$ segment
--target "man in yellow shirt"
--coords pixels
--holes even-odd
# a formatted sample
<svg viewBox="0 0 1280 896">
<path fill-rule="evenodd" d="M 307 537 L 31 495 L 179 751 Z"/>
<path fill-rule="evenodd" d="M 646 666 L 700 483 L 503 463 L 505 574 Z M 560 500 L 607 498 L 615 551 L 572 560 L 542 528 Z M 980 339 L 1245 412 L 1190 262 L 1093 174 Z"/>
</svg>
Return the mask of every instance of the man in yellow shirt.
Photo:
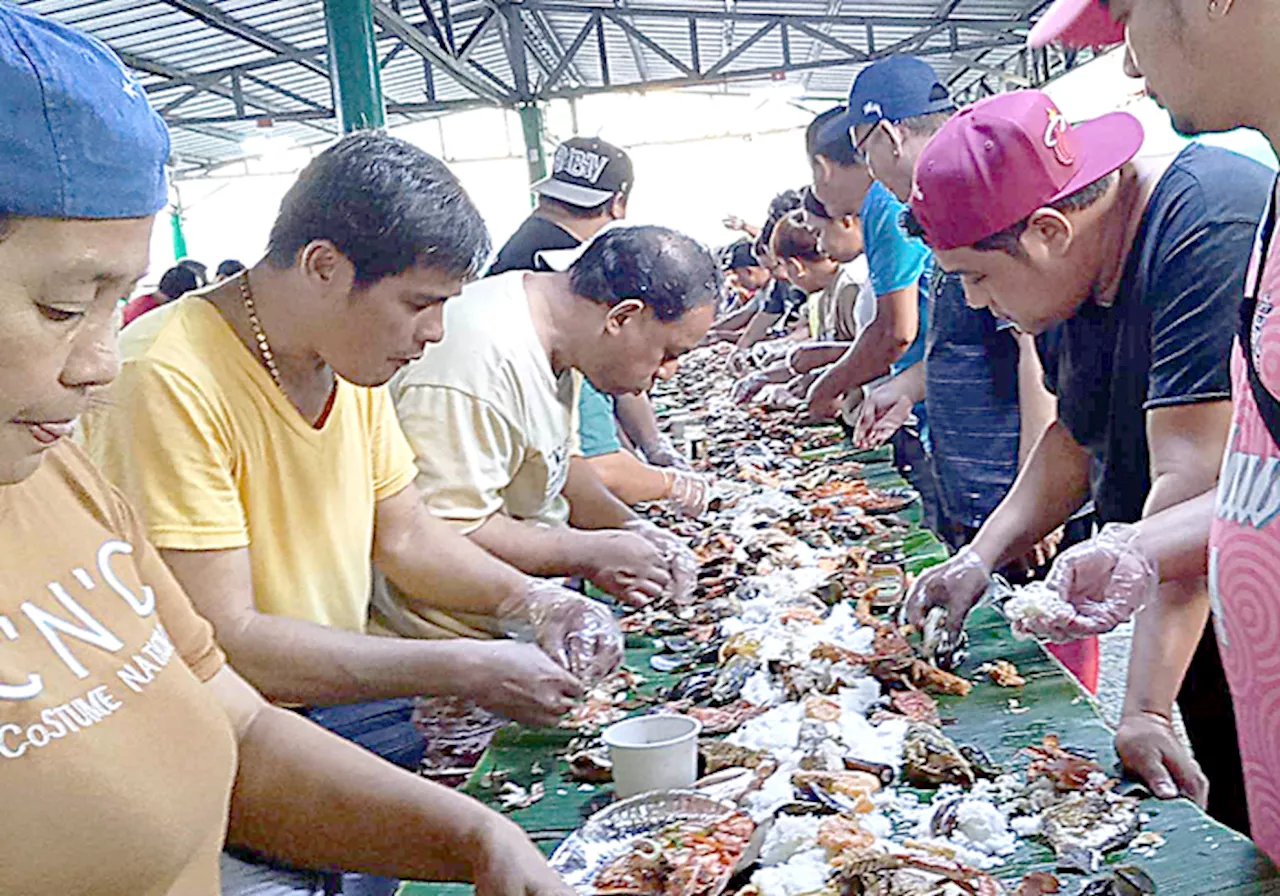
<svg viewBox="0 0 1280 896">
<path fill-rule="evenodd" d="M 454 694 L 528 723 L 551 724 L 583 693 L 583 678 L 612 669 L 621 651 L 608 610 L 560 587 L 532 579 L 485 553 L 425 512 L 413 483 L 415 464 L 381 384 L 440 335 L 443 306 L 482 263 L 489 246 L 485 224 L 445 165 L 407 143 L 374 132 L 348 136 L 315 158 L 286 195 L 271 234 L 267 256 L 249 271 L 157 310 L 122 333 L 123 369 L 107 400 L 84 424 L 85 441 L 98 464 L 138 507 L 149 536 L 215 633 L 234 666 L 274 701 L 311 707 L 360 704 L 336 720 L 329 711 L 313 717 L 405 767 L 416 767 L 426 746 L 411 722 L 414 695 Z M 510 641 L 430 643 L 365 634 L 373 562 L 419 605 L 484 614 L 532 631 L 537 645 Z"/>
<path fill-rule="evenodd" d="M 391 390 L 402 423 L 417 456 L 420 485 L 428 508 L 483 548 L 532 575 L 581 575 L 623 600 L 637 602 L 664 592 L 687 597 L 696 565 L 686 544 L 642 519 L 607 489 L 576 447 L 577 376 L 583 376 L 607 395 L 641 394 L 676 371 L 679 357 L 697 345 L 709 328 L 723 283 L 712 253 L 692 239 L 661 227 L 614 227 L 600 232 L 566 272 L 510 272 L 472 283 L 445 311 L 445 339 L 393 378 Z M 390 602 L 376 601 L 390 627 L 408 634 L 485 624 L 447 614 L 424 615 L 402 606 L 393 589 Z"/>
</svg>

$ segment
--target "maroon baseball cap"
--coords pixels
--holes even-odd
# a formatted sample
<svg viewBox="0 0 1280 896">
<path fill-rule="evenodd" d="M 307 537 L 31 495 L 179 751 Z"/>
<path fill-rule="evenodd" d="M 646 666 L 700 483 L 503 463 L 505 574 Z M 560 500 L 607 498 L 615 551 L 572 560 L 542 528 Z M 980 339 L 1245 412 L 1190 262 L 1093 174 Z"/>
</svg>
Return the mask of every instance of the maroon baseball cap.
<svg viewBox="0 0 1280 896">
<path fill-rule="evenodd" d="M 1098 0 L 1056 0 L 1032 28 L 1028 37 L 1028 45 L 1033 48 L 1041 48 L 1056 40 L 1070 47 L 1096 47 L 1109 46 L 1121 43 L 1125 40 L 1125 29 L 1123 25 L 1114 21 L 1106 7 Z"/>
<path fill-rule="evenodd" d="M 1073 127 L 1045 92 L 1021 90 L 988 98 L 959 111 L 932 138 L 917 161 L 910 207 L 932 248 L 944 250 L 970 246 L 1028 217 L 1033 211 L 1069 195 L 1125 165 L 1137 152 L 1143 143 L 1143 130 L 1135 116 L 1117 111 Z"/>
</svg>

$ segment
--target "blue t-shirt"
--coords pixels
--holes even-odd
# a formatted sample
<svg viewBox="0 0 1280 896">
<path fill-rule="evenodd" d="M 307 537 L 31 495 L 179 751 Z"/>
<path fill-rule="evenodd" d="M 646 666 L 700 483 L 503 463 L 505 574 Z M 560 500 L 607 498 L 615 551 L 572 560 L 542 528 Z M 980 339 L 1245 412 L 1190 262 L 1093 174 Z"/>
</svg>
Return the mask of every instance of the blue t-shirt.
<svg viewBox="0 0 1280 896">
<path fill-rule="evenodd" d="M 872 184 L 860 209 L 860 217 L 871 284 L 878 298 L 915 284 L 919 285 L 919 326 L 916 338 L 901 358 L 890 367 L 894 375 L 923 359 L 928 316 L 928 284 L 933 258 L 921 239 L 909 237 L 901 223 L 905 207 L 890 191 L 877 181 Z"/>
<path fill-rule="evenodd" d="M 960 277 L 936 270 L 930 284 L 930 310 L 926 349 L 926 400 L 933 456 L 944 518 L 953 523 L 976 529 L 1004 497 L 1016 476 L 1020 430 L 1020 410 L 1018 386 L 1019 345 L 1011 329 L 1000 325 L 988 311 L 967 307 Z"/>
<path fill-rule="evenodd" d="M 1179 154 L 1153 190 L 1126 262 L 1117 298 L 1109 308 L 1087 301 L 1073 316 L 1036 339 L 1046 371 L 1046 386 L 1059 397 L 1058 417 L 1092 456 L 1092 490 L 1101 521 L 1132 522 L 1140 518 L 1150 486 L 1146 411 L 1163 407 L 1230 399 L 1229 357 L 1255 232 L 1273 181 L 1273 174 L 1262 165 L 1227 150 L 1191 144 Z"/>
<path fill-rule="evenodd" d="M 581 449 L 584 456 L 589 458 L 614 453 L 623 449 L 617 434 L 615 418 L 615 398 L 601 392 L 584 379 L 581 387 L 579 406 L 579 432 Z"/>
</svg>

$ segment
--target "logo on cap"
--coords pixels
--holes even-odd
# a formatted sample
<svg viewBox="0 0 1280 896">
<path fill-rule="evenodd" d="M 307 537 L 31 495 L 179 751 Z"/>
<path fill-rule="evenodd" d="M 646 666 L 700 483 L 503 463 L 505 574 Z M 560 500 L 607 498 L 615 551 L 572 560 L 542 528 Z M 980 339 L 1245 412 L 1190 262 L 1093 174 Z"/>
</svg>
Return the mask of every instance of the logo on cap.
<svg viewBox="0 0 1280 896">
<path fill-rule="evenodd" d="M 872 101 L 867 101 L 862 108 L 863 115 L 866 116 L 875 115 L 882 118 L 884 114 L 882 107 L 878 102 Z"/>
<path fill-rule="evenodd" d="M 554 159 L 554 173 L 583 179 L 595 185 L 609 162 L 608 157 L 584 150 L 561 145 L 556 151 Z"/>
<path fill-rule="evenodd" d="M 1053 151 L 1054 156 L 1058 162 L 1065 166 L 1072 166 L 1075 162 L 1075 154 L 1072 149 L 1068 129 L 1068 121 L 1056 107 L 1051 105 L 1047 107 L 1048 119 L 1043 139 L 1044 145 Z"/>
</svg>

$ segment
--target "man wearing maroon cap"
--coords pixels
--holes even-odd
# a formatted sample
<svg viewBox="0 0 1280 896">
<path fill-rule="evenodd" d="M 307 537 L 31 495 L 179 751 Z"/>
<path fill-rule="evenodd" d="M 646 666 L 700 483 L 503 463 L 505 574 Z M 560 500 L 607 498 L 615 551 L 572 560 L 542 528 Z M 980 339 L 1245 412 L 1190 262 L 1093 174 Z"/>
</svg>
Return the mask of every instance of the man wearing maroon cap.
<svg viewBox="0 0 1280 896">
<path fill-rule="evenodd" d="M 1280 363 L 1280 316 L 1273 314 L 1280 282 L 1280 242 L 1274 238 L 1276 196 L 1264 217 L 1248 270 L 1232 356 L 1233 416 L 1216 497 L 1212 492 L 1142 521 L 1121 542 L 1099 538 L 1064 555 L 1058 591 L 1069 609 L 1062 621 L 1065 630 L 1106 630 L 1147 600 L 1135 640 L 1127 702 L 1157 717 L 1167 713 L 1169 684 L 1188 661 L 1192 646 L 1178 636 L 1184 618 L 1202 619 L 1210 604 L 1233 704 L 1242 708 L 1237 723 L 1252 837 L 1275 860 L 1280 860 L 1280 752 L 1280 715 L 1274 708 L 1280 684 L 1275 668 L 1280 582 L 1280 529 L 1277 525 L 1277 466 L 1280 461 Z M 1072 44 L 1117 42 L 1127 34 L 1130 66 L 1146 77 L 1148 93 L 1170 112 L 1175 128 L 1186 135 L 1251 127 L 1264 132 L 1274 149 L 1280 146 L 1280 5 L 1232 0 L 1115 0 L 1105 5 L 1087 0 L 1058 0 L 1031 35 L 1037 46 L 1057 39 Z M 1141 744 L 1145 759 L 1159 777 L 1165 765 L 1177 776 L 1184 761 L 1163 726 L 1152 726 Z M 1207 573 L 1212 600 L 1200 591 L 1183 601 L 1149 600 L 1158 581 Z M 1097 30 L 1081 33 L 1082 21 L 1109 25 L 1111 38 Z M 1250 72 L 1247 90 L 1241 88 L 1237 71 Z"/>
<path fill-rule="evenodd" d="M 908 224 L 934 248 L 940 266 L 961 276 L 970 305 L 988 308 L 1038 337 L 1048 384 L 1059 398 L 1058 416 L 1037 445 L 1009 494 L 984 524 L 969 547 L 920 578 L 909 597 L 909 612 L 919 623 L 933 606 L 944 608 L 954 631 L 985 589 L 990 570 L 1020 555 L 1092 496 L 1103 524 L 1127 524 L 1202 493 L 1214 483 L 1230 417 L 1230 382 L 1226 361 L 1252 235 L 1270 177 L 1262 166 L 1224 150 L 1191 145 L 1173 157 L 1135 159 L 1144 134 L 1128 113 L 1116 113 L 1073 127 L 1045 94 L 1034 90 L 999 95 L 961 111 L 937 133 L 918 159 Z M 1247 827 L 1231 706 L 1220 698 L 1226 685 L 1212 635 L 1204 637 L 1204 614 L 1166 631 L 1165 649 L 1186 647 L 1195 654 L 1178 697 L 1195 751 L 1212 779 L 1210 813 L 1239 829 Z M 1116 744 L 1129 767 L 1145 770 L 1142 751 L 1149 727 L 1168 727 L 1168 718 L 1127 701 Z M 1208 781 L 1184 751 L 1169 777 L 1148 776 L 1158 796 L 1185 794 L 1204 802 Z M 1170 584 L 1169 605 L 1204 584 Z"/>
</svg>

